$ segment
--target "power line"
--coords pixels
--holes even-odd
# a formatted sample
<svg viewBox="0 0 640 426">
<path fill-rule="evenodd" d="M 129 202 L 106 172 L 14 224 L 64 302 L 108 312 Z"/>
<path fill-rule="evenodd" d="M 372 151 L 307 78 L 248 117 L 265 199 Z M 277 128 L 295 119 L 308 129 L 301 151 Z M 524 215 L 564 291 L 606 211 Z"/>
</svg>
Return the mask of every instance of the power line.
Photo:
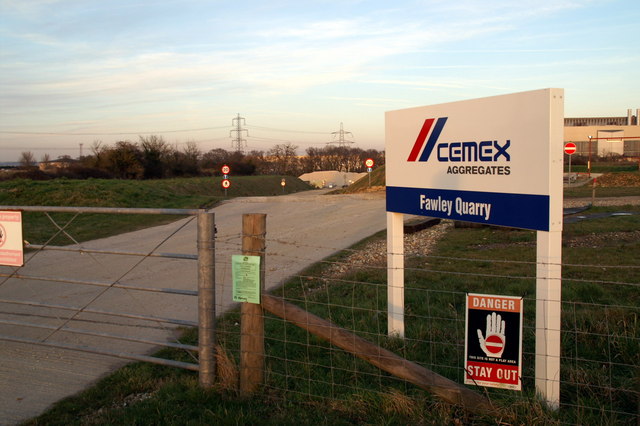
<svg viewBox="0 0 640 426">
<path fill-rule="evenodd" d="M 257 129 L 271 131 L 283 132 L 290 133 L 310 134 L 314 134 L 325 135 L 329 133 L 330 132 L 308 131 L 294 130 L 282 129 L 266 127 L 263 126 L 247 125 L 248 128 L 253 129 Z"/>
<path fill-rule="evenodd" d="M 0 134 L 32 135 L 65 136 L 115 136 L 120 135 L 143 134 L 156 134 L 171 133 L 190 132 L 214 130 L 218 130 L 228 128 L 228 126 L 217 126 L 219 127 L 195 128 L 191 129 L 169 130 L 143 131 L 117 132 L 104 132 L 100 133 L 80 132 L 44 132 L 22 131 L 6 130 L 8 131 L 0 131 Z"/>
</svg>

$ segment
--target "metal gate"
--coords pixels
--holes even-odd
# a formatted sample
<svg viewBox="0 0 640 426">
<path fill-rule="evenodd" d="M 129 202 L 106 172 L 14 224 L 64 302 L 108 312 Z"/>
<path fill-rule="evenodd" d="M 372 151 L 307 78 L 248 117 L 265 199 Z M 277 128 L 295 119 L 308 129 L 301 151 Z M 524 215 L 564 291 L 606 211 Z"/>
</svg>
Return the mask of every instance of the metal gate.
<svg viewBox="0 0 640 426">
<path fill-rule="evenodd" d="M 0 340 L 147 362 L 198 371 L 201 385 L 208 387 L 214 383 L 215 266 L 214 262 L 215 234 L 214 214 L 202 209 L 150 209 L 2 206 L 1 210 L 17 210 L 31 214 L 44 214 L 51 221 L 54 231 L 48 241 L 41 244 L 30 244 L 25 241 L 25 261 L 22 267 L 0 266 Z M 79 244 L 68 230 L 73 221 L 85 214 L 183 215 L 187 217 L 159 227 L 149 228 L 148 233 L 155 236 L 151 241 L 133 240 L 117 236 Z M 180 236 L 183 247 L 193 233 L 194 218 L 197 226 L 194 248 L 181 253 L 160 251 L 171 239 Z M 149 355 L 159 347 L 170 347 L 186 351 L 191 359 L 189 363 Z M 198 327 L 199 346 L 180 343 L 181 330 L 186 327 Z M 73 244 L 60 246 L 49 244 L 55 236 L 65 235 Z M 176 287 L 164 286 L 172 280 Z M 66 218 L 53 217 L 64 213 Z"/>
</svg>

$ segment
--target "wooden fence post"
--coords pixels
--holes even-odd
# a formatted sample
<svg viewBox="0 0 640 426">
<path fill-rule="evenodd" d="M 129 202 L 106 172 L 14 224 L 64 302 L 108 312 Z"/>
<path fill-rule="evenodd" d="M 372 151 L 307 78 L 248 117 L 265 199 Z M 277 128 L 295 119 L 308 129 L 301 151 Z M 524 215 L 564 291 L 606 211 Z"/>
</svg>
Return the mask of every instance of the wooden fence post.
<svg viewBox="0 0 640 426">
<path fill-rule="evenodd" d="M 241 332 L 240 355 L 240 394 L 247 395 L 253 393 L 262 385 L 264 374 L 264 324 L 263 311 L 260 304 L 245 303 L 241 303 Z M 264 292 L 265 270 L 265 254 L 266 214 L 244 214 L 242 220 L 243 227 L 242 234 L 242 255 L 260 256 L 260 292 Z"/>
</svg>

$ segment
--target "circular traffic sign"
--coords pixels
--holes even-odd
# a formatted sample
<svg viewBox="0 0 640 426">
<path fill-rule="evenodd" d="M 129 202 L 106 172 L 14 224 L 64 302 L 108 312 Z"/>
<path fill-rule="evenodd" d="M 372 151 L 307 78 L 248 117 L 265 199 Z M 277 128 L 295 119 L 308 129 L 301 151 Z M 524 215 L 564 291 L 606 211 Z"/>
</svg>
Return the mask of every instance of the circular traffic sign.
<svg viewBox="0 0 640 426">
<path fill-rule="evenodd" d="M 490 335 L 486 337 L 485 343 L 486 349 L 493 354 L 498 354 L 503 350 L 504 346 L 504 342 L 501 336 L 497 335 Z"/>
<path fill-rule="evenodd" d="M 572 142 L 569 142 L 564 145 L 564 152 L 569 155 L 570 155 L 574 154 L 577 150 L 577 148 L 576 144 Z"/>
<path fill-rule="evenodd" d="M 286 186 L 286 180 L 283 178 L 281 181 L 281 186 L 284 186 L 282 187 Z"/>
<path fill-rule="evenodd" d="M 374 160 L 371 158 L 369 158 L 365 160 L 365 164 L 367 168 L 372 168 L 374 164 Z"/>
<path fill-rule="evenodd" d="M 230 172 L 230 167 L 227 165 L 223 165 L 221 170 L 224 175 L 228 175 Z"/>
<path fill-rule="evenodd" d="M 226 189 L 228 189 L 229 188 L 231 184 L 229 179 L 223 179 L 221 183 L 223 188 Z"/>
</svg>

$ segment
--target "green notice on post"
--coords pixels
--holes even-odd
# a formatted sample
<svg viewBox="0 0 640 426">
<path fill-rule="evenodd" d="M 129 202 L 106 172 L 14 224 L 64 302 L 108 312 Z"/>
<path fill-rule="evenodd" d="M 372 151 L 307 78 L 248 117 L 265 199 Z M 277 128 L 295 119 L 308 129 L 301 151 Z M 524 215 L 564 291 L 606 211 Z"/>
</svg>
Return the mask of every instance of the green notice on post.
<svg viewBox="0 0 640 426">
<path fill-rule="evenodd" d="M 232 255 L 232 271 L 233 293 L 233 301 L 260 304 L 260 256 Z"/>
</svg>

